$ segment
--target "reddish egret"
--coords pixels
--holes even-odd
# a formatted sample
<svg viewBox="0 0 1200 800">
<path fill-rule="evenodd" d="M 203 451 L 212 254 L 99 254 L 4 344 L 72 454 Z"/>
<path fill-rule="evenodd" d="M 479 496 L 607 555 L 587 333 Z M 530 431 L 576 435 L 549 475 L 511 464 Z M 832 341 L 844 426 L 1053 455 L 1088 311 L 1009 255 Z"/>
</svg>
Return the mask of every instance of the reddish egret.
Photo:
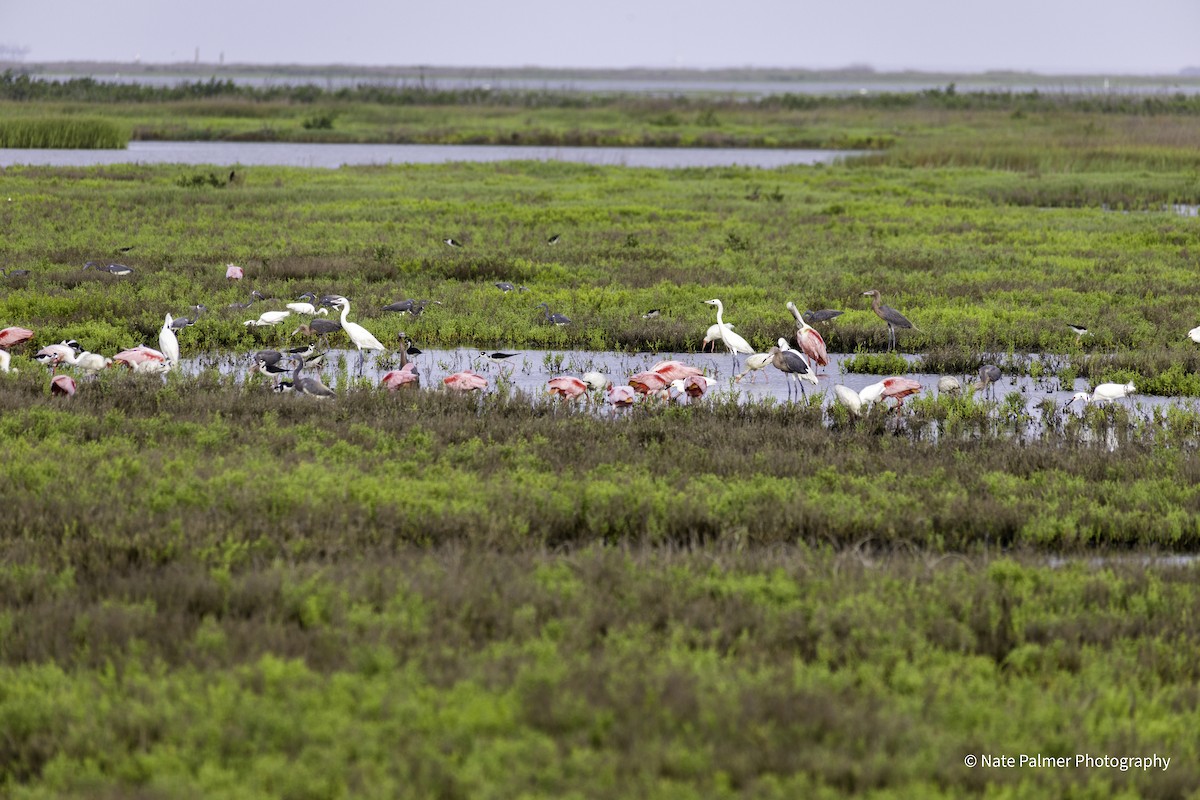
<svg viewBox="0 0 1200 800">
<path fill-rule="evenodd" d="M 746 340 L 738 334 L 734 333 L 731 327 L 723 323 L 723 304 L 721 300 L 715 298 L 707 301 L 701 301 L 706 304 L 715 306 L 717 310 L 717 320 L 718 330 L 721 340 L 732 354 L 735 373 L 737 368 L 737 358 L 738 352 L 749 356 L 755 352 Z"/>
<path fill-rule="evenodd" d="M 863 292 L 863 296 L 872 296 L 872 311 L 888 324 L 890 349 L 896 349 L 896 328 L 915 329 L 914 325 L 898 311 L 889 306 L 882 304 L 880 293 L 875 289 Z"/>
<path fill-rule="evenodd" d="M 819 366 L 828 366 L 827 348 L 822 336 L 804 320 L 794 303 L 788 300 L 786 307 L 794 316 L 797 322 L 796 341 L 799 349 L 814 363 Z"/>
<path fill-rule="evenodd" d="M 994 385 L 1002 378 L 1002 372 L 996 365 L 985 365 L 980 367 L 978 372 L 979 380 L 971 386 L 976 390 L 986 390 L 994 397 L 995 392 Z"/>
<path fill-rule="evenodd" d="M 361 374 L 365 361 L 364 350 L 371 350 L 384 351 L 385 347 L 364 327 L 347 319 L 350 307 L 350 302 L 347 298 L 339 296 L 332 301 L 332 305 L 341 309 L 340 321 L 343 328 L 360 353 L 359 364 L 359 370 Z"/>
<path fill-rule="evenodd" d="M 807 380 L 815 385 L 817 381 L 804 357 L 798 352 L 790 349 L 784 350 L 777 346 L 773 346 L 768 352 L 772 357 L 772 363 L 774 367 L 785 373 L 787 377 L 788 399 L 791 400 L 793 383 L 798 383 L 802 396 L 806 398 L 806 394 L 803 385 L 800 381 Z"/>
</svg>

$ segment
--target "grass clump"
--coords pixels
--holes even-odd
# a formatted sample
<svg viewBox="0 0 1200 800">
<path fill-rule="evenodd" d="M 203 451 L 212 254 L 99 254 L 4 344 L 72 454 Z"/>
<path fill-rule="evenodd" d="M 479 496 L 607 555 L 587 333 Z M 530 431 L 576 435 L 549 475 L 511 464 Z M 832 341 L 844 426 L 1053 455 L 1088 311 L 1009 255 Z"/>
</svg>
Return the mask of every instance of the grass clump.
<svg viewBox="0 0 1200 800">
<path fill-rule="evenodd" d="M 109 120 L 94 118 L 66 117 L 45 118 L 0 119 L 0 147 L 10 148 L 65 149 L 124 149 L 129 141 L 129 132 L 119 125 Z"/>
</svg>

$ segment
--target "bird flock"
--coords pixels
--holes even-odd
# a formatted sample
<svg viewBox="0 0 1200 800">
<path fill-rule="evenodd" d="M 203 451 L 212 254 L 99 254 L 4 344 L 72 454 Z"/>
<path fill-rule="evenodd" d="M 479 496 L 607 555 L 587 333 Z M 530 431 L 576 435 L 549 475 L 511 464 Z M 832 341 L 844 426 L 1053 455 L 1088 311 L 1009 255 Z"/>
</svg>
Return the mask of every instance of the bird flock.
<svg viewBox="0 0 1200 800">
<path fill-rule="evenodd" d="M 362 376 L 367 354 L 389 349 L 363 325 L 351 320 L 351 300 L 341 295 L 318 296 L 308 291 L 281 310 L 269 310 L 243 322 L 246 327 L 273 327 L 294 315 L 310 318 L 291 333 L 319 337 L 326 350 L 318 352 L 312 344 L 284 351 L 264 350 L 251 354 L 250 373 L 269 377 L 273 389 L 320 398 L 337 397 L 318 375 L 303 375 L 320 369 L 325 364 L 328 336 L 342 330 L 358 351 L 357 373 Z M 725 305 L 718 297 L 700 301 L 714 308 L 716 321 L 706 330 L 700 344 L 703 353 L 722 343 L 732 359 L 732 384 L 749 376 L 752 383 L 761 374 L 769 382 L 769 369 L 784 374 L 789 402 L 794 396 L 807 399 L 805 384 L 817 387 L 830 358 L 823 337 L 814 325 L 831 321 L 844 312 L 830 309 L 802 312 L 791 300 L 784 305 L 795 322 L 794 349 L 784 336 L 765 352 L 757 352 L 725 317 Z M 663 360 L 617 384 L 595 370 L 579 376 L 556 375 L 545 386 L 551 396 L 567 400 L 604 398 L 614 408 L 627 408 L 642 400 L 669 402 L 701 398 L 718 383 L 700 369 L 677 360 Z M 179 332 L 194 323 L 208 308 L 192 306 L 193 317 L 165 315 L 156 350 L 141 344 L 108 357 L 84 350 L 77 341 L 68 340 L 40 348 L 33 358 L 50 370 L 50 393 L 69 397 L 79 390 L 74 378 L 57 370 L 69 366 L 88 379 L 113 366 L 123 366 L 136 373 L 165 374 L 180 366 Z M 833 398 L 854 416 L 881 401 L 890 408 L 902 407 L 904 399 L 920 391 L 919 381 L 894 375 L 856 391 L 840 384 L 833 386 Z M 384 374 L 379 384 L 390 392 L 421 385 L 416 362 L 409 359 L 421 353 L 399 333 L 399 367 Z M 897 330 L 920 330 L 900 312 L 882 302 L 882 294 L 873 288 L 861 294 L 871 298 L 871 309 L 888 327 L 888 349 L 895 349 Z M 1064 406 L 1112 402 L 1136 393 L 1133 383 L 1098 385 L 1092 393 L 1078 393 Z M 487 377 L 469 369 L 446 375 L 441 382 L 448 390 L 460 392 L 486 391 L 491 386 Z M 0 372 L 10 372 L 10 349 L 31 342 L 35 332 L 18 326 L 0 330 Z M 430 305 L 442 305 L 441 301 L 407 299 L 383 307 L 384 311 L 418 316 Z M 983 366 L 973 390 L 991 392 L 1002 375 L 996 366 Z M 521 354 L 480 351 L 480 357 L 503 370 Z M 83 268 L 125 277 L 134 271 L 121 263 L 104 265 L 89 261 Z M 572 321 L 543 302 L 538 304 L 547 325 L 568 326 Z M 947 376 L 938 381 L 938 392 L 957 395 L 964 388 L 956 378 Z M 230 303 L 231 310 L 247 309 L 268 299 L 252 290 L 246 303 Z M 245 268 L 227 263 L 225 277 L 231 281 L 244 279 Z M 525 287 L 502 281 L 493 285 L 503 293 L 528 291 Z M 1068 325 L 1079 339 L 1090 334 L 1083 325 Z M 645 320 L 658 317 L 662 310 L 655 308 L 642 315 Z M 463 247 L 456 239 L 443 239 L 450 248 Z M 1187 335 L 1200 344 L 1199 326 Z M 552 245 L 559 241 L 557 234 L 547 241 Z"/>
</svg>

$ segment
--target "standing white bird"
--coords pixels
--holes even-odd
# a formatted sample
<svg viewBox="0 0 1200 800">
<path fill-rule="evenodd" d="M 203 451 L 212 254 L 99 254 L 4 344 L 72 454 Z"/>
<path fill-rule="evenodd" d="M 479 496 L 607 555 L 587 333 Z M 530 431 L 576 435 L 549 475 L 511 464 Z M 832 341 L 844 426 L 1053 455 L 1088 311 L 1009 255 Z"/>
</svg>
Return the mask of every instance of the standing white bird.
<svg viewBox="0 0 1200 800">
<path fill-rule="evenodd" d="M 1132 383 L 1124 384 L 1104 383 L 1097 386 L 1091 396 L 1084 392 L 1076 393 L 1067 405 L 1071 404 L 1078 400 L 1082 400 L 1085 404 L 1090 403 L 1096 404 L 1114 401 L 1136 393 L 1136 386 Z"/>
<path fill-rule="evenodd" d="M 382 351 L 386 349 L 378 339 L 365 328 L 357 323 L 349 322 L 347 318 L 351 302 L 345 297 L 339 296 L 332 301 L 332 305 L 341 309 L 340 317 L 342 328 L 347 334 L 360 353 L 359 366 L 360 374 L 365 362 L 364 350 L 373 350 Z"/>
<path fill-rule="evenodd" d="M 178 366 L 179 358 L 179 344 L 175 333 L 171 326 L 173 320 L 171 314 L 166 313 L 164 325 L 160 332 L 159 337 L 160 350 L 166 357 L 170 368 L 174 368 Z"/>
<path fill-rule="evenodd" d="M 733 332 L 732 327 L 723 323 L 723 305 L 721 300 L 714 298 L 703 303 L 716 306 L 720 338 L 727 348 L 733 354 L 734 373 L 737 369 L 737 354 L 753 355 L 755 351 L 744 338 Z"/>
</svg>

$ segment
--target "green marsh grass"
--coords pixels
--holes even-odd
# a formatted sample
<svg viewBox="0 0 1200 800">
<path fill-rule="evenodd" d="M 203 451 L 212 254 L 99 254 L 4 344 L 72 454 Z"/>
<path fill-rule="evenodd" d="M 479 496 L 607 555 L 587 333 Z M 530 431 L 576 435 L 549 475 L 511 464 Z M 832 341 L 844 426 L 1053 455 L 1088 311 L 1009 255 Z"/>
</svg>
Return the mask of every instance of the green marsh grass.
<svg viewBox="0 0 1200 800">
<path fill-rule="evenodd" d="M 0 148 L 106 149 L 124 149 L 129 141 L 129 132 L 110 120 L 75 117 L 49 117 L 51 118 L 0 119 Z"/>
</svg>

